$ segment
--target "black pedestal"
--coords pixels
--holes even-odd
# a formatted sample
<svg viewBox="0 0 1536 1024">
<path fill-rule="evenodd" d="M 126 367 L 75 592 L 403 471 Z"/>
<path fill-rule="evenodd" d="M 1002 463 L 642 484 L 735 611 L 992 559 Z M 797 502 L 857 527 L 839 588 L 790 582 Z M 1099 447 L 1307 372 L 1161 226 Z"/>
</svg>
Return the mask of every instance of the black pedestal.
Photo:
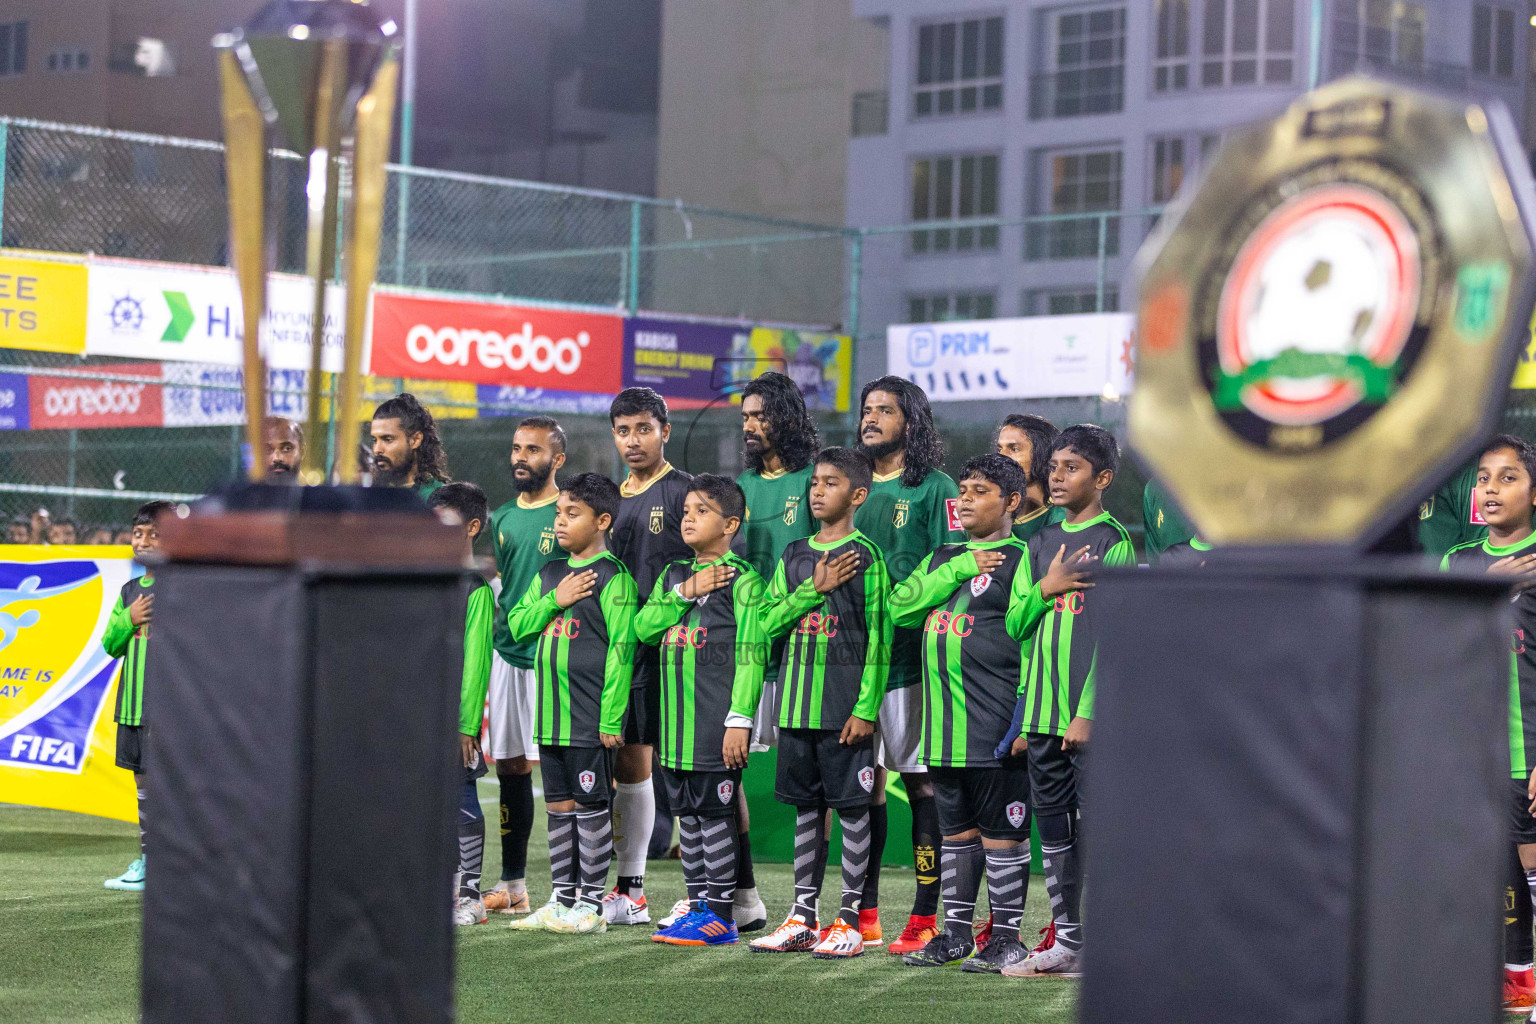
<svg viewBox="0 0 1536 1024">
<path fill-rule="evenodd" d="M 449 557 L 454 539 L 429 516 L 351 517 L 356 542 L 339 541 L 337 517 L 234 514 L 170 528 L 171 563 L 156 569 L 147 761 L 149 882 L 144 903 L 143 1020 L 156 1024 L 199 1022 L 445 1022 L 452 1019 L 453 939 L 450 911 L 459 785 L 455 736 L 465 603 L 463 572 Z M 218 549 L 233 536 L 244 554 L 260 550 L 276 565 L 217 564 Z M 380 564 L 376 549 L 392 537 L 397 564 Z"/>
<path fill-rule="evenodd" d="M 1085 979 L 1080 1013 L 1087 1024 L 1487 1022 L 1498 1018 L 1502 885 L 1508 850 L 1510 620 L 1507 593 L 1484 578 L 1462 580 L 1406 568 L 1327 564 L 1264 567 L 1215 561 L 1205 569 L 1107 573 L 1092 595 L 1106 629 L 1098 647 L 1098 707 L 1087 771 L 1084 822 L 1087 855 Z"/>
</svg>

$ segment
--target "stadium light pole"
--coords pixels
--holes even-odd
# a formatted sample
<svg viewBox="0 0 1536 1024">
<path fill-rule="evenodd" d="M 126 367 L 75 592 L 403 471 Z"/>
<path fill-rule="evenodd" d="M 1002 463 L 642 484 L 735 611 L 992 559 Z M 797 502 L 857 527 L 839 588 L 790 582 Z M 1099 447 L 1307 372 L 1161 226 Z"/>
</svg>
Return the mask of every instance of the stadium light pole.
<svg viewBox="0 0 1536 1024">
<path fill-rule="evenodd" d="M 1311 7 L 1311 22 L 1309 89 L 1315 90 L 1320 83 L 1321 69 L 1321 53 L 1324 5 L 1322 0 L 1313 0 Z M 415 0 L 407 0 L 408 10 Z"/>
<path fill-rule="evenodd" d="M 403 19 L 403 55 L 399 163 L 408 168 L 413 164 L 414 120 L 417 80 L 417 0 L 405 0 Z M 396 255 L 395 262 L 395 285 L 404 284 L 405 260 L 409 218 L 410 176 L 407 171 L 399 174 L 398 189 Z"/>
</svg>

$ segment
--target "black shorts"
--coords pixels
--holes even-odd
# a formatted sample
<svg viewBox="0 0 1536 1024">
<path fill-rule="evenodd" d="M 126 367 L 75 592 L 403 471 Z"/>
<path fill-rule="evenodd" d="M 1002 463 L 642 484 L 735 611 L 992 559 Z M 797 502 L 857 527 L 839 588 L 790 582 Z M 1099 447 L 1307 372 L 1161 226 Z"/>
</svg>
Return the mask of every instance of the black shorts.
<svg viewBox="0 0 1536 1024">
<path fill-rule="evenodd" d="M 1010 758 L 998 767 L 928 767 L 928 776 L 934 789 L 941 832 L 951 837 L 977 828 L 984 838 L 1007 841 L 1028 841 L 1031 819 L 1029 800 L 1030 778 L 1025 758 Z"/>
<path fill-rule="evenodd" d="M 625 744 L 658 745 L 660 712 L 659 705 L 660 683 L 659 652 L 657 648 L 640 645 L 638 661 L 634 668 L 628 705 L 623 723 L 622 734 Z"/>
<path fill-rule="evenodd" d="M 1061 736 L 1030 733 L 1027 737 L 1031 803 L 1036 816 L 1055 812 L 1078 810 L 1081 806 L 1081 772 L 1083 764 L 1083 754 L 1080 750 L 1069 752 L 1063 749 Z"/>
<path fill-rule="evenodd" d="M 1510 781 L 1510 822 L 1514 842 L 1521 845 L 1536 844 L 1536 821 L 1528 811 L 1530 801 L 1527 795 L 1527 782 L 1513 778 Z"/>
<path fill-rule="evenodd" d="M 142 773 L 144 769 L 143 745 L 144 741 L 144 727 L 138 726 L 118 725 L 116 737 L 116 763 L 118 767 L 137 773 Z"/>
<path fill-rule="evenodd" d="M 473 784 L 477 780 L 487 774 L 487 768 L 485 758 L 478 748 L 474 751 L 473 764 L 463 767 L 464 781 L 469 784 Z M 453 751 L 455 759 L 462 764 L 461 747 L 456 743 Z"/>
<path fill-rule="evenodd" d="M 871 802 L 875 779 L 875 745 L 872 737 L 853 747 L 839 744 L 840 731 L 780 728 L 778 740 L 775 796 L 782 803 L 796 807 L 845 809 L 868 806 Z"/>
<path fill-rule="evenodd" d="M 710 771 L 681 770 L 663 767 L 662 771 L 670 808 L 674 816 L 692 816 L 714 819 L 732 817 L 735 812 L 735 795 L 740 786 L 741 770 Z"/>
<path fill-rule="evenodd" d="M 587 807 L 599 807 L 608 805 L 611 799 L 613 754 L 605 747 L 579 747 L 540 744 L 539 749 L 542 784 L 546 804 L 573 801 Z"/>
</svg>

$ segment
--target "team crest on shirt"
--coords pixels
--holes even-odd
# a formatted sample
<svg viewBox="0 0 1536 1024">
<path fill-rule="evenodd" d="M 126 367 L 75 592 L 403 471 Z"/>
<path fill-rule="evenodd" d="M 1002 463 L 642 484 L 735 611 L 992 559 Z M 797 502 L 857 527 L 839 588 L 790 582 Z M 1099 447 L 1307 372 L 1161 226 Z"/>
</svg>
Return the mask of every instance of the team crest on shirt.
<svg viewBox="0 0 1536 1024">
<path fill-rule="evenodd" d="M 898 500 L 895 504 L 892 523 L 893 527 L 900 529 L 905 526 L 909 519 L 910 507 L 910 503 L 905 500 Z"/>
<path fill-rule="evenodd" d="M 1418 520 L 1424 521 L 1432 518 L 1434 513 L 1434 498 L 1432 497 L 1421 503 L 1418 512 Z"/>
<path fill-rule="evenodd" d="M 546 530 L 541 533 L 538 548 L 540 554 L 547 555 L 552 551 L 555 543 L 555 538 L 552 530 Z"/>
<path fill-rule="evenodd" d="M 649 523 L 649 532 L 654 535 L 658 535 L 662 532 L 664 519 L 664 508 L 661 506 L 655 506 L 650 510 Z"/>
<path fill-rule="evenodd" d="M 860 769 L 858 776 L 859 785 L 867 792 L 872 792 L 874 781 L 874 772 L 873 768 L 867 766 Z"/>
<path fill-rule="evenodd" d="M 1022 826 L 1025 820 L 1027 812 L 1026 805 L 1022 802 L 1016 801 L 1008 804 L 1006 808 L 1006 815 L 1009 822 L 1014 828 L 1018 828 Z"/>
<path fill-rule="evenodd" d="M 970 589 L 973 596 L 978 597 L 982 595 L 990 585 L 992 578 L 989 572 L 972 578 L 970 585 Z"/>
<path fill-rule="evenodd" d="M 950 531 L 957 531 L 963 529 L 963 525 L 960 520 L 958 513 L 958 504 L 957 499 L 951 498 L 945 500 L 944 506 L 947 523 Z"/>
<path fill-rule="evenodd" d="M 733 796 L 734 786 L 732 781 L 721 781 L 717 786 L 717 796 L 722 804 L 728 804 Z"/>
<path fill-rule="evenodd" d="M 584 792 L 590 793 L 592 791 L 596 781 L 595 773 L 589 770 L 578 773 L 578 782 Z"/>
<path fill-rule="evenodd" d="M 783 515 L 783 523 L 787 526 L 793 526 L 796 522 L 798 518 L 798 512 L 800 500 L 799 495 L 786 499 L 785 509 Z"/>
</svg>

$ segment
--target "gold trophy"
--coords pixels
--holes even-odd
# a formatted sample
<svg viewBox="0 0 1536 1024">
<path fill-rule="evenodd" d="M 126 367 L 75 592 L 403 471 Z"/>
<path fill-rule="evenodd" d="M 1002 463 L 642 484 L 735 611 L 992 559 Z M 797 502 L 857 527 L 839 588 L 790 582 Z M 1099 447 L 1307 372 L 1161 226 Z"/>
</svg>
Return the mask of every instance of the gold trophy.
<svg viewBox="0 0 1536 1024">
<path fill-rule="evenodd" d="M 342 262 L 346 306 L 335 467 L 341 484 L 356 483 L 359 471 L 355 456 L 360 426 L 355 413 L 361 397 L 361 353 L 370 289 L 376 270 L 386 184 L 384 164 L 388 156 L 398 76 L 395 28 L 365 3 L 351 0 L 272 0 L 244 27 L 217 38 L 224 123 L 232 255 L 244 306 L 244 383 L 252 482 L 263 478 L 261 425 L 266 407 L 266 372 L 260 346 L 260 326 L 264 317 L 268 263 L 267 181 L 268 129 L 276 125 L 305 162 L 307 207 L 305 273 L 313 284 L 312 355 L 308 380 L 306 446 L 299 480 L 310 486 L 326 481 L 325 446 L 321 439 L 321 383 L 326 291 L 335 268 L 338 214 L 343 225 Z M 342 177 L 350 179 L 349 200 L 342 210 Z"/>
</svg>

